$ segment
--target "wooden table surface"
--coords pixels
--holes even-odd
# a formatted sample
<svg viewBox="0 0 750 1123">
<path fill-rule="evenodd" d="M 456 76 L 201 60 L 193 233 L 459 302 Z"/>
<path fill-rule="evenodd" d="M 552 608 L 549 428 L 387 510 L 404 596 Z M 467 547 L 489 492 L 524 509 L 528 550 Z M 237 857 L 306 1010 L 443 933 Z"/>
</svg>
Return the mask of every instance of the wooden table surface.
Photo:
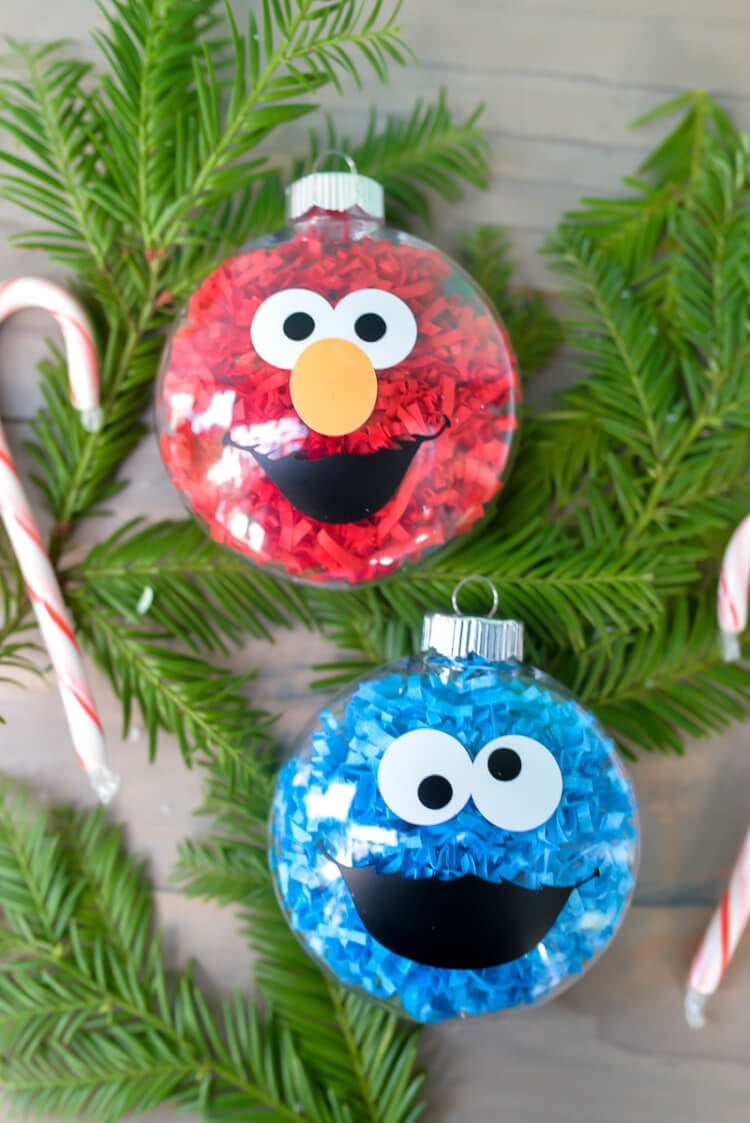
<svg viewBox="0 0 750 1123">
<path fill-rule="evenodd" d="M 686 970 L 750 817 L 750 726 L 688 747 L 685 759 L 643 759 L 632 770 L 643 813 L 644 859 L 634 907 L 609 952 L 587 977 L 559 1000 L 535 1012 L 442 1026 L 424 1033 L 424 1059 L 430 1071 L 428 1123 L 667 1123 L 737 1123 L 747 1120 L 750 1097 L 750 934 L 740 949 L 710 1010 L 711 1025 L 701 1034 L 688 1031 L 681 1008 Z M 509 228 L 524 278 L 549 289 L 551 281 L 535 251 L 562 211 L 586 193 L 613 191 L 619 176 L 632 170 L 657 134 L 626 131 L 629 120 L 680 91 L 701 86 L 714 92 L 742 125 L 750 126 L 750 7 L 745 0 L 464 0 L 460 7 L 442 0 L 405 0 L 402 16 L 423 66 L 395 73 L 389 89 L 376 95 L 383 108 L 408 110 L 417 94 L 432 96 L 443 83 L 458 115 L 486 100 L 485 124 L 494 152 L 494 180 L 488 194 L 470 193 L 458 208 L 437 208 L 448 249 L 459 231 L 491 219 Z M 147 765 L 145 741 L 137 728 L 122 742 L 118 705 L 101 676 L 91 673 L 122 787 L 112 814 L 127 823 L 133 847 L 149 856 L 170 951 L 176 961 L 198 957 L 207 985 L 223 989 L 247 983 L 249 959 L 229 913 L 188 901 L 167 886 L 178 840 L 206 828 L 191 816 L 200 799 L 200 775 L 185 770 L 175 742 L 164 736 L 155 766 Z M 69 758 L 57 692 L 48 682 L 32 680 L 23 692 L 0 685 L 2 770 L 30 781 L 41 797 L 90 802 L 85 782 Z M 284 712 L 281 733 L 289 741 L 320 702 L 305 691 L 309 664 L 325 657 L 321 640 L 283 633 L 273 647 L 250 642 L 236 665 L 259 667 L 258 702 Z M 0 332 L 0 408 L 16 448 L 39 401 L 34 365 L 49 325 L 43 316 L 23 313 Z M 28 0 L 2 9 L 0 32 L 30 41 L 72 36 L 82 53 L 93 55 L 85 34 L 98 20 L 93 0 Z M 116 504 L 117 521 L 134 514 L 161 517 L 183 513 L 162 469 L 153 440 L 148 438 L 127 471 L 132 483 Z M 0 203 L 0 279 L 28 271 L 58 278 L 60 274 L 45 258 L 10 250 L 6 237 L 24 224 L 21 213 Z M 341 126 L 356 136 L 376 88 L 370 82 L 362 94 L 327 100 Z M 554 382 L 576 376 L 564 359 L 551 375 Z M 166 1108 L 146 1117 L 152 1123 L 166 1123 L 179 1117 Z M 301 139 L 304 126 L 286 133 L 289 153 Z M 85 528 L 89 541 L 108 529 L 100 523 Z M 0 1121 L 14 1117 L 1 1105 Z"/>
</svg>

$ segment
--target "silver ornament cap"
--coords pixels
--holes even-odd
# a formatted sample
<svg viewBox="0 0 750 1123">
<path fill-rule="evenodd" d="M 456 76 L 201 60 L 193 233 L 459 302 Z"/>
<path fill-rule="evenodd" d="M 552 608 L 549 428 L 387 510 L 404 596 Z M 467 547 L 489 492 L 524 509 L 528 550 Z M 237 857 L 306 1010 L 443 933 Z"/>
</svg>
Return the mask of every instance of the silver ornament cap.
<svg viewBox="0 0 750 1123">
<path fill-rule="evenodd" d="M 346 212 L 356 208 L 375 219 L 383 219 L 385 212 L 383 187 L 378 181 L 358 173 L 355 162 L 345 153 L 332 150 L 323 154 L 320 159 L 325 159 L 332 155 L 338 155 L 346 162 L 349 171 L 327 172 L 315 170 L 290 184 L 286 191 L 286 205 L 287 221 L 292 222 L 303 217 L 314 207 L 330 211 Z"/>
<path fill-rule="evenodd" d="M 523 661 L 524 625 L 519 621 L 508 619 L 493 619 L 499 600 L 496 588 L 487 578 L 472 576 L 461 580 L 454 589 L 451 601 L 456 615 L 432 614 L 426 616 L 423 623 L 421 648 L 423 652 L 433 651 L 450 658 L 462 658 L 474 654 L 493 662 Z M 492 607 L 487 617 L 461 615 L 457 601 L 459 591 L 468 581 L 482 580 L 490 587 L 492 594 Z"/>
<path fill-rule="evenodd" d="M 437 653 L 452 658 L 461 658 L 474 654 L 493 662 L 523 661 L 523 624 L 514 620 L 497 620 L 479 617 L 433 614 L 427 616 L 423 622 L 422 641 L 422 652 L 433 650 Z"/>
</svg>

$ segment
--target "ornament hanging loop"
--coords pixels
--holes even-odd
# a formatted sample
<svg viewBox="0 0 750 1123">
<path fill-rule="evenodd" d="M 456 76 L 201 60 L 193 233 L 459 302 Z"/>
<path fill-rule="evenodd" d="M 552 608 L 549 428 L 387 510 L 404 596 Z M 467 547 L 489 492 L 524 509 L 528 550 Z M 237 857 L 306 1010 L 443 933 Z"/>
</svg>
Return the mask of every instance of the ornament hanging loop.
<svg viewBox="0 0 750 1123">
<path fill-rule="evenodd" d="M 485 618 L 490 619 L 494 618 L 499 608 L 499 596 L 497 588 L 489 578 L 483 575 L 476 574 L 472 574 L 461 578 L 454 588 L 451 597 L 451 602 L 454 612 L 458 616 L 467 615 L 460 610 L 458 603 L 458 596 L 461 590 L 470 582 L 481 582 L 491 591 L 492 599 L 492 604 L 490 610 L 485 614 Z"/>
<path fill-rule="evenodd" d="M 345 163 L 350 173 L 356 176 L 358 171 L 355 161 L 350 155 L 341 149 L 335 148 L 326 148 L 315 159 L 311 167 L 311 172 L 315 173 L 322 170 L 322 166 L 330 157 L 340 157 Z"/>
</svg>

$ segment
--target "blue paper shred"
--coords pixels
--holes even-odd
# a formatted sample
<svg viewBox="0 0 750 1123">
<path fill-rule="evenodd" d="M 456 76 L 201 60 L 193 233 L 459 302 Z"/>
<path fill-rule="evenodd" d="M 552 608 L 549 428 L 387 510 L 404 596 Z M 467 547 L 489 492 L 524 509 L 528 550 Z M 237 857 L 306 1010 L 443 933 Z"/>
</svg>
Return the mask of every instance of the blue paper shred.
<svg viewBox="0 0 750 1123">
<path fill-rule="evenodd" d="M 461 665 L 433 657 L 426 663 L 399 661 L 320 712 L 316 729 L 280 773 L 271 820 L 271 865 L 280 902 L 294 931 L 311 954 L 342 983 L 350 984 L 423 1023 L 528 1006 L 552 997 L 586 971 L 615 935 L 632 894 L 639 853 L 639 827 L 635 797 L 612 744 L 591 715 L 534 670 L 514 665 L 499 666 L 473 656 Z M 398 874 L 405 879 L 454 879 L 469 873 L 492 882 L 509 881 L 531 889 L 577 885 L 542 942 L 524 956 L 499 966 L 472 970 L 438 968 L 414 962 L 383 947 L 364 927 L 336 864 L 373 867 L 378 873 Z M 452 820 L 432 826 L 408 825 L 388 808 L 377 789 L 377 770 L 383 754 L 395 737 L 420 727 L 432 727 L 454 735 L 473 757 L 493 738 L 512 733 L 538 738 L 555 756 L 563 777 L 563 796 L 553 816 L 534 831 L 511 833 L 485 820 L 471 799 Z"/>
</svg>

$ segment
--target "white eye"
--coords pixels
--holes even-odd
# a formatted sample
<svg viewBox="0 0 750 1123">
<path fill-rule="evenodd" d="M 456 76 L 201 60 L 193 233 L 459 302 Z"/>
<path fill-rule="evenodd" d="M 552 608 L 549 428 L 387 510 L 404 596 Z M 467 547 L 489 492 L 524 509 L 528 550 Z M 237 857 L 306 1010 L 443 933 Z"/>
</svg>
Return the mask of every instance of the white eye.
<svg viewBox="0 0 750 1123">
<path fill-rule="evenodd" d="M 436 824 L 449 820 L 461 810 L 469 798 L 472 768 L 470 756 L 454 737 L 438 730 L 423 728 L 407 732 L 396 738 L 388 747 L 379 765 L 378 784 L 382 796 L 391 811 L 408 823 L 420 825 Z"/>
<path fill-rule="evenodd" d="M 485 745 L 474 761 L 471 792 L 475 804 L 484 817 L 498 827 L 510 831 L 527 831 L 538 827 L 550 818 L 559 805 L 563 788 L 562 773 L 552 753 L 538 741 L 523 735 L 509 735 L 496 738 Z"/>
<path fill-rule="evenodd" d="M 391 293 L 372 288 L 355 291 L 344 297 L 335 307 L 335 335 L 358 345 L 367 355 L 376 370 L 387 368 L 406 358 L 413 348 L 417 338 L 417 325 L 414 315 L 405 302 Z"/>
<path fill-rule="evenodd" d="M 256 352 L 268 363 L 274 366 L 291 370 L 300 354 L 311 342 L 332 334 L 333 308 L 321 295 L 305 289 L 291 288 L 274 294 L 263 302 L 254 315 L 251 327 L 251 339 Z"/>
</svg>

